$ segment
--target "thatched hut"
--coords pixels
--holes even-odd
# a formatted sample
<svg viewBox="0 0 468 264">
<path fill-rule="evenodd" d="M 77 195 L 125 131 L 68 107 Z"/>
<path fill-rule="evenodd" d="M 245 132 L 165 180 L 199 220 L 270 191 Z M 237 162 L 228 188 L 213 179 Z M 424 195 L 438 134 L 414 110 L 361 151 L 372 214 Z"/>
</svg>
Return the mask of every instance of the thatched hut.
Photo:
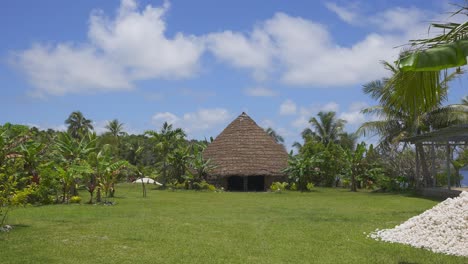
<svg viewBox="0 0 468 264">
<path fill-rule="evenodd" d="M 284 180 L 285 175 L 282 171 L 287 165 L 288 154 L 283 145 L 279 144 L 260 127 L 246 114 L 242 113 L 222 131 L 220 135 L 204 150 L 203 155 L 205 159 L 210 159 L 216 168 L 209 172 L 208 179 L 210 182 L 223 187 L 227 190 L 240 191 L 264 191 L 275 181 L 280 181 Z"/>
</svg>

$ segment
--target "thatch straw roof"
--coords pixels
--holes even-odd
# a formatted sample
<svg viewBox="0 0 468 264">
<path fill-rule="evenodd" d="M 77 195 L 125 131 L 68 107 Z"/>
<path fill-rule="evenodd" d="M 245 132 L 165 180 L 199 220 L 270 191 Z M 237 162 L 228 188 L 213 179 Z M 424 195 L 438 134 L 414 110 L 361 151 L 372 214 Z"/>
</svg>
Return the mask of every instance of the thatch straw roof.
<svg viewBox="0 0 468 264">
<path fill-rule="evenodd" d="M 279 144 L 260 127 L 246 114 L 244 112 L 226 127 L 218 137 L 204 150 L 203 155 L 205 159 L 211 159 L 216 168 L 209 173 L 212 176 L 253 176 L 257 175 L 272 176 L 283 176 L 282 170 L 287 166 L 288 154 L 283 145 Z"/>
</svg>

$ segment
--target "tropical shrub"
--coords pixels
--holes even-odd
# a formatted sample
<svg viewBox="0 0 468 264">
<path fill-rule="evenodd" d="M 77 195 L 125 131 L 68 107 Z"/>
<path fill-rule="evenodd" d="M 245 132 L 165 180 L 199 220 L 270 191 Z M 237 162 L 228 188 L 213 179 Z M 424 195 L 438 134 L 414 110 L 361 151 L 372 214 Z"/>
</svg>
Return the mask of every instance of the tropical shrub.
<svg viewBox="0 0 468 264">
<path fill-rule="evenodd" d="M 298 155 L 294 156 L 290 156 L 288 163 L 288 167 L 283 171 L 288 174 L 290 181 L 296 184 L 298 190 L 303 191 L 307 191 L 307 184 L 309 183 L 320 174 L 319 165 L 324 161 L 317 156 L 319 155 L 315 155 L 311 157 L 307 157 L 302 155 Z"/>
<path fill-rule="evenodd" d="M 315 186 L 312 182 L 308 182 L 310 183 L 307 183 L 306 188 L 308 191 L 313 191 Z"/>
<path fill-rule="evenodd" d="M 287 182 L 273 182 L 271 186 L 270 185 L 270 190 L 274 192 L 281 192 L 287 188 L 288 184 Z"/>
<path fill-rule="evenodd" d="M 36 203 L 38 202 L 37 193 L 37 186 L 33 184 L 21 190 L 19 190 L 12 196 L 11 200 L 11 204 L 16 206 L 20 205 Z"/>
<path fill-rule="evenodd" d="M 215 191 L 216 189 L 216 187 L 215 186 L 210 184 L 203 180 L 204 181 L 199 182 L 195 182 L 193 185 L 193 189 L 198 190 L 202 190 Z"/>
<path fill-rule="evenodd" d="M 292 182 L 294 183 L 289 184 L 289 190 L 293 191 L 297 191 L 297 187 L 296 183 Z"/>
<path fill-rule="evenodd" d="M 77 204 L 81 203 L 82 198 L 79 196 L 73 196 L 71 197 L 69 202 L 72 203 L 77 203 Z"/>
</svg>

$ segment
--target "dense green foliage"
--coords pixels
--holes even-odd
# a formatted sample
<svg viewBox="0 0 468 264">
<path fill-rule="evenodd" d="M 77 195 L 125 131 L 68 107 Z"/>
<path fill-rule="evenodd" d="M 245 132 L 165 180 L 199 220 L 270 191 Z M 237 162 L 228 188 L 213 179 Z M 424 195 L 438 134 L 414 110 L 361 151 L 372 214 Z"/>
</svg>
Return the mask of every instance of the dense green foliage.
<svg viewBox="0 0 468 264">
<path fill-rule="evenodd" d="M 108 131 L 98 136 L 93 131 L 92 120 L 85 118 L 80 111 L 72 112 L 65 122 L 68 126 L 67 133 L 51 130 L 43 131 L 25 126 L 6 124 L 0 127 L 0 226 L 4 225 L 8 211 L 13 206 L 27 204 L 74 203 L 80 201 L 78 189 L 85 189 L 90 195 L 89 203 L 111 203 L 108 199 L 113 197 L 116 191 L 115 184 L 120 181 L 132 181 L 138 178 L 150 177 L 172 186 L 184 186 L 188 189 L 206 189 L 211 190 L 215 188 L 205 182 L 206 175 L 213 167 L 209 160 L 203 160 L 201 153 L 206 146 L 206 142 L 188 141 L 184 132 L 181 128 L 173 129 L 171 124 L 164 123 L 160 131 L 149 131 L 144 135 L 129 135 L 124 132 L 124 125 L 116 119 L 109 122 L 106 127 Z"/>
</svg>

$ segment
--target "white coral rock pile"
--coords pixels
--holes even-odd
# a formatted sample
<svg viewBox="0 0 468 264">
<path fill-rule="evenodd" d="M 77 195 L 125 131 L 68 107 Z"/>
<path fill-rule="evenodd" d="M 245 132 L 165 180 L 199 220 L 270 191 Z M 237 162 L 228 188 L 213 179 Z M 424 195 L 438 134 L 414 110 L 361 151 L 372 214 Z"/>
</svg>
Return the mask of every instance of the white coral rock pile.
<svg viewBox="0 0 468 264">
<path fill-rule="evenodd" d="M 413 217 L 392 229 L 377 230 L 368 236 L 374 239 L 394 243 L 401 243 L 420 248 L 428 249 L 434 252 L 468 257 L 468 192 L 462 192 L 457 198 L 450 198 L 417 216 Z"/>
</svg>

